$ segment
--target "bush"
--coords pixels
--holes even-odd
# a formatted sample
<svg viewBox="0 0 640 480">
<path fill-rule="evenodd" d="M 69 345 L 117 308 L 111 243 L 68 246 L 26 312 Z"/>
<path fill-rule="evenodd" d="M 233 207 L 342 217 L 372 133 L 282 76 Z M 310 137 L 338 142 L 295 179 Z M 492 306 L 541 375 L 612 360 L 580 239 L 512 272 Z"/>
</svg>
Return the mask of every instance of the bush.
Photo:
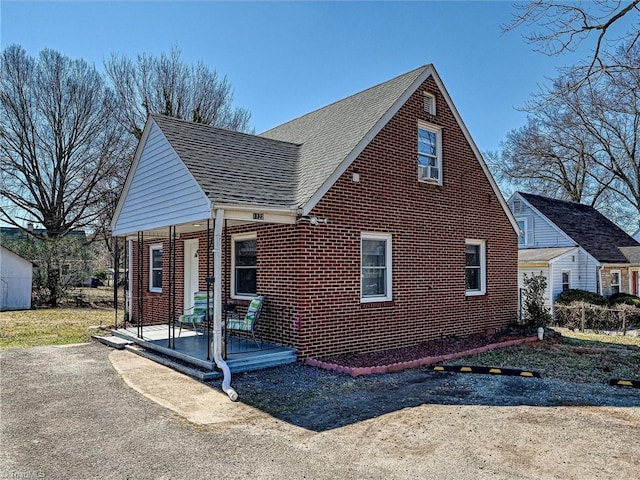
<svg viewBox="0 0 640 480">
<path fill-rule="evenodd" d="M 594 305 L 604 306 L 608 306 L 609 303 L 605 297 L 596 293 L 578 289 L 569 289 L 562 292 L 556 299 L 556 304 L 569 305 L 575 302 L 583 302 Z"/>
<path fill-rule="evenodd" d="M 545 305 L 544 295 L 547 285 L 546 279 L 542 273 L 538 275 L 533 275 L 529 276 L 525 272 L 523 282 L 524 286 L 523 293 L 523 319 L 526 325 L 533 327 L 543 327 L 548 325 L 551 321 L 551 315 L 548 308 Z"/>
<path fill-rule="evenodd" d="M 623 304 L 640 307 L 640 297 L 635 296 L 627 293 L 617 293 L 609 296 L 609 301 L 612 306 L 614 305 Z"/>
</svg>

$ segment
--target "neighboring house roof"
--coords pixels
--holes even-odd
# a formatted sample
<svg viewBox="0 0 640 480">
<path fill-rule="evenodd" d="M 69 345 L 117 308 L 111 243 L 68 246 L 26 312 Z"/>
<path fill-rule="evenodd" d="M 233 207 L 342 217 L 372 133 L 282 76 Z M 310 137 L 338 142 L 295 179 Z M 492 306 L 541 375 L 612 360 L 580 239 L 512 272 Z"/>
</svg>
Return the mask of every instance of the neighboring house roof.
<svg viewBox="0 0 640 480">
<path fill-rule="evenodd" d="M 637 231 L 632 234 L 632 237 L 636 240 L 640 242 L 640 227 Z"/>
<path fill-rule="evenodd" d="M 518 263 L 548 263 L 554 259 L 576 249 L 578 247 L 555 247 L 551 248 L 542 248 L 522 249 L 518 250 Z"/>
<path fill-rule="evenodd" d="M 628 261 L 630 263 L 634 265 L 640 265 L 640 246 L 632 246 L 628 247 L 620 247 L 619 249 Z"/>
<path fill-rule="evenodd" d="M 623 264 L 630 263 L 618 247 L 629 247 L 640 246 L 639 242 L 635 240 L 594 208 L 583 204 L 555 199 L 527 193 L 517 192 L 522 198 L 554 224 L 600 263 Z"/>
<path fill-rule="evenodd" d="M 12 241 L 16 242 L 28 240 L 30 233 L 17 227 L 0 227 L 0 242 L 4 243 L 7 242 Z M 72 230 L 67 233 L 67 237 L 74 237 L 84 241 L 86 238 L 86 234 L 84 230 Z M 41 228 L 35 228 L 31 230 L 34 235 L 41 237 L 46 235 L 46 230 Z"/>
</svg>

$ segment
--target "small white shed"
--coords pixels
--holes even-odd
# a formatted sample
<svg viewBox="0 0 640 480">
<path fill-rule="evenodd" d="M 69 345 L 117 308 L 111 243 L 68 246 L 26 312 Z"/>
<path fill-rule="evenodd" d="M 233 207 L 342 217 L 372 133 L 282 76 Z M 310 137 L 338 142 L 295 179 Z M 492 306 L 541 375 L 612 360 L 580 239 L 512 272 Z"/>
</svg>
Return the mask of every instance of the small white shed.
<svg viewBox="0 0 640 480">
<path fill-rule="evenodd" d="M 31 298 L 33 271 L 33 267 L 32 263 L 5 247 L 0 245 L 0 311 L 9 310 L 22 310 L 31 308 Z"/>
</svg>

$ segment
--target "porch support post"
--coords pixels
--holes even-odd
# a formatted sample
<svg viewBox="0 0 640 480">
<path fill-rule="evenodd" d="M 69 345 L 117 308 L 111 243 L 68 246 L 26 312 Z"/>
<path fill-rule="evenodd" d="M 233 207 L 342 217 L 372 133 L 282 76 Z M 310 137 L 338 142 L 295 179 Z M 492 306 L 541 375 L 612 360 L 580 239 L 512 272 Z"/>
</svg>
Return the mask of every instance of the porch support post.
<svg viewBox="0 0 640 480">
<path fill-rule="evenodd" d="M 116 330 L 118 327 L 118 294 L 119 270 L 119 258 L 118 237 L 112 236 L 113 241 L 114 245 L 113 250 L 113 266 L 114 270 L 113 281 L 114 282 L 113 287 L 114 302 L 115 320 L 114 322 Z"/>
<path fill-rule="evenodd" d="M 221 241 L 224 218 L 224 210 L 220 209 L 215 209 L 214 237 L 214 320 L 213 343 L 212 347 L 214 360 L 216 364 L 223 372 L 223 379 L 222 388 L 232 401 L 236 401 L 238 397 L 237 392 L 230 386 L 231 380 L 231 373 L 228 366 L 222 357 L 222 262 Z"/>
</svg>

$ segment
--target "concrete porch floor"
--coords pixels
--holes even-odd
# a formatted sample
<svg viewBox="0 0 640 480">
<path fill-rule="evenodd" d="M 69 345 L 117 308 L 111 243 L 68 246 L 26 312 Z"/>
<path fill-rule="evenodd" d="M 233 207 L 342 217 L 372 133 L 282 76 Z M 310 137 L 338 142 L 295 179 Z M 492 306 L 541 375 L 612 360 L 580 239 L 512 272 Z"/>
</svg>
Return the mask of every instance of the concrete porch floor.
<svg viewBox="0 0 640 480">
<path fill-rule="evenodd" d="M 125 341 L 129 345 L 127 349 L 189 374 L 203 379 L 208 378 L 214 378 L 220 375 L 216 368 L 210 348 L 210 344 L 213 338 L 213 332 L 208 336 L 206 331 L 200 330 L 196 331 L 183 328 L 178 337 L 178 326 L 175 330 L 175 347 L 173 333 L 168 324 L 158 325 L 142 326 L 142 337 L 138 337 L 138 327 L 119 328 L 112 330 L 112 335 Z M 261 341 L 256 344 L 253 340 L 233 336 L 229 336 L 226 340 L 226 346 L 227 350 L 226 361 L 232 373 L 237 373 L 267 368 L 293 362 L 297 359 L 295 349 Z M 185 364 L 187 369 L 178 367 Z"/>
</svg>

